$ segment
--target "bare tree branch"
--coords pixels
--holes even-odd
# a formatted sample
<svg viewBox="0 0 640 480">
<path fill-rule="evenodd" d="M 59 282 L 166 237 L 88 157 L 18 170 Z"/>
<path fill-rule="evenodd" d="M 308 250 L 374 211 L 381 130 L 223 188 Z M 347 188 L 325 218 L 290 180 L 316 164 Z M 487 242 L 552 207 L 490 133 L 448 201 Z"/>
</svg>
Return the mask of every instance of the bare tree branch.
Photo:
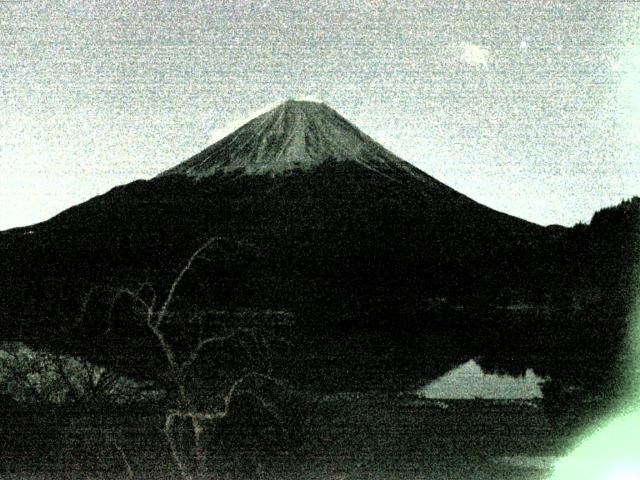
<svg viewBox="0 0 640 480">
<path fill-rule="evenodd" d="M 112 324 L 112 317 L 115 304 L 124 296 L 129 297 L 138 311 L 143 316 L 144 323 L 156 339 L 167 361 L 169 378 L 176 388 L 178 396 L 178 406 L 166 412 L 164 431 L 173 459 L 181 476 L 186 480 L 193 478 L 190 468 L 177 443 L 174 430 L 178 420 L 188 422 L 191 426 L 195 448 L 196 464 L 199 468 L 205 465 L 206 456 L 202 443 L 202 437 L 205 425 L 213 425 L 229 415 L 232 404 L 239 395 L 251 396 L 261 408 L 280 421 L 274 406 L 256 391 L 255 381 L 259 379 L 271 382 L 278 383 L 275 379 L 266 374 L 253 371 L 243 375 L 233 381 L 222 397 L 222 408 L 213 410 L 194 408 L 196 403 L 188 389 L 188 376 L 194 374 L 188 370 L 197 362 L 205 348 L 211 345 L 219 345 L 243 334 L 247 336 L 251 349 L 241 337 L 237 342 L 244 348 L 251 361 L 268 359 L 269 371 L 271 367 L 270 358 L 271 351 L 266 339 L 258 335 L 256 328 L 239 325 L 229 329 L 224 325 L 216 321 L 209 321 L 209 315 L 229 312 L 219 312 L 205 311 L 196 313 L 191 319 L 191 323 L 197 323 L 197 338 L 187 353 L 179 353 L 168 339 L 163 328 L 169 316 L 178 291 L 187 274 L 193 269 L 197 260 L 212 261 L 204 252 L 216 242 L 220 241 L 222 237 L 212 237 L 194 251 L 172 281 L 166 294 L 161 302 L 153 286 L 148 283 L 143 284 L 134 290 L 126 288 L 119 289 L 114 296 L 109 311 L 109 329 Z M 143 295 L 146 288 L 151 292 L 151 298 L 145 299 Z M 251 389 L 247 384 L 251 379 L 255 383 Z M 229 372 L 223 371 L 220 374 L 230 378 Z M 100 376 L 97 377 L 95 388 L 100 384 Z"/>
<path fill-rule="evenodd" d="M 179 285 L 186 274 L 192 267 L 193 264 L 200 254 L 215 242 L 220 241 L 222 237 L 212 237 L 195 251 L 174 280 L 170 288 L 164 303 L 158 313 L 156 326 L 158 327 L 162 324 L 172 302 L 176 291 Z"/>
<path fill-rule="evenodd" d="M 134 479 L 134 473 L 130 463 L 129 462 L 127 456 L 122 448 L 119 444 L 115 439 L 112 439 L 112 442 L 116 449 L 120 455 L 123 462 L 125 466 L 127 474 L 127 479 L 132 480 Z"/>
</svg>

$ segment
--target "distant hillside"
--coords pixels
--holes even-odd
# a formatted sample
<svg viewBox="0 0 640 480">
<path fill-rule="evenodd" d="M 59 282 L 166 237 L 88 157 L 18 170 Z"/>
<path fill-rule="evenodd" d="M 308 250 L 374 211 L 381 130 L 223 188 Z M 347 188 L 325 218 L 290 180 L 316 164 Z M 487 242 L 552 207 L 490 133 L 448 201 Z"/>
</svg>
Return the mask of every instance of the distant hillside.
<svg viewBox="0 0 640 480">
<path fill-rule="evenodd" d="M 582 403 L 592 401 L 597 408 L 604 408 L 624 390 L 629 363 L 624 342 L 628 341 L 631 306 L 639 287 L 640 249 L 640 198 L 634 197 L 618 205 L 596 212 L 588 225 L 579 224 L 558 234 L 551 247 L 552 257 L 558 283 L 548 294 L 542 311 L 521 312 L 513 322 L 513 328 L 505 329 L 482 353 L 482 366 L 488 370 L 522 374 L 529 367 L 534 367 L 537 373 L 553 380 L 544 385 L 544 393 L 550 403 Z"/>
</svg>

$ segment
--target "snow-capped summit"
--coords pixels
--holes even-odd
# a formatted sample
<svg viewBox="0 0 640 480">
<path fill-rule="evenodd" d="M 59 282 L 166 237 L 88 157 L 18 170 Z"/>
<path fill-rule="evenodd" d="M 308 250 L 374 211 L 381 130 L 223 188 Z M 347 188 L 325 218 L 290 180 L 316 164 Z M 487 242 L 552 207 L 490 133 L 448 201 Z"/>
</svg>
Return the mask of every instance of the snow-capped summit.
<svg viewBox="0 0 640 480">
<path fill-rule="evenodd" d="M 160 175 L 180 174 L 200 178 L 220 173 L 264 174 L 275 175 L 294 170 L 309 170 L 327 161 L 340 162 L 355 162 L 365 167 L 388 175 L 399 169 L 415 174 L 413 167 L 393 154 L 362 132 L 334 110 L 320 102 L 305 100 L 287 100 L 271 110 L 256 117 L 203 151 Z"/>
</svg>

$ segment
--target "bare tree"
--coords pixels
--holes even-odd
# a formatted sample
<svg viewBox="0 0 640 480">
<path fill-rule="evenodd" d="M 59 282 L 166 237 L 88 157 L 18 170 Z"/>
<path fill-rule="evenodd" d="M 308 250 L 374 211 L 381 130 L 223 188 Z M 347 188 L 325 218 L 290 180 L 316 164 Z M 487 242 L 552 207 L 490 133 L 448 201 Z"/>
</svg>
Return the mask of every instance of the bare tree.
<svg viewBox="0 0 640 480">
<path fill-rule="evenodd" d="M 203 434 L 207 426 L 214 428 L 219 421 L 229 416 L 232 403 L 241 396 L 251 395 L 259 405 L 277 419 L 277 414 L 273 405 L 259 393 L 259 382 L 280 383 L 272 376 L 268 358 L 269 346 L 265 336 L 261 336 L 257 326 L 237 324 L 231 326 L 215 321 L 215 312 L 208 310 L 197 310 L 189 313 L 189 319 L 182 318 L 181 325 L 195 325 L 194 339 L 186 351 L 183 345 L 176 349 L 165 330 L 171 316 L 178 315 L 173 310 L 175 299 L 186 276 L 193 271 L 198 261 L 210 261 L 205 252 L 222 239 L 214 236 L 195 250 L 171 282 L 165 295 L 159 295 L 154 286 L 148 282 L 139 285 L 137 289 L 120 288 L 113 297 L 112 308 L 121 297 L 128 297 L 148 330 L 157 341 L 166 362 L 168 377 L 177 394 L 176 405 L 166 412 L 164 431 L 173 459 L 182 477 L 191 480 L 194 475 L 193 470 L 200 472 L 206 463 L 206 453 L 203 444 Z M 266 359 L 266 369 L 246 369 L 242 374 L 230 380 L 223 392 L 218 406 L 198 406 L 189 387 L 193 367 L 208 349 L 221 346 L 232 339 L 236 341 L 237 346 L 250 353 L 249 341 L 260 354 L 251 354 L 255 361 L 258 356 L 263 367 Z M 175 427 L 178 420 L 189 423 L 193 438 L 195 469 L 190 467 L 184 453 L 180 451 L 176 436 Z M 285 316 L 285 312 L 274 312 Z"/>
<path fill-rule="evenodd" d="M 44 404 L 59 401 L 64 398 L 65 394 L 63 387 L 58 381 L 58 375 L 56 371 L 56 358 L 52 354 L 41 352 L 36 352 L 19 343 L 4 346 L 0 356 L 0 363 L 1 381 L 11 396 L 24 403 L 37 403 Z"/>
<path fill-rule="evenodd" d="M 152 393 L 158 393 L 158 387 L 152 382 L 141 382 L 128 379 L 113 371 L 79 358 L 49 352 L 34 350 L 21 343 L 3 345 L 0 354 L 0 383 L 23 402 L 46 404 L 83 404 L 89 406 L 96 406 L 106 403 L 122 403 L 137 400 Z"/>
</svg>

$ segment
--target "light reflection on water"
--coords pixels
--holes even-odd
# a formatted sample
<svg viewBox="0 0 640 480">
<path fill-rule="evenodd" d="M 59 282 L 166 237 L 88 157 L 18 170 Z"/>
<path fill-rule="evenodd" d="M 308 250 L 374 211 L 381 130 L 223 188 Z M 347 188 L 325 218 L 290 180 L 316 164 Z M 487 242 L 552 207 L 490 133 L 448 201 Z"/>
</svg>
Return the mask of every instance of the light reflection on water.
<svg viewBox="0 0 640 480">
<path fill-rule="evenodd" d="M 479 365 L 473 359 L 453 369 L 424 387 L 416 393 L 425 398 L 442 399 L 536 399 L 542 398 L 541 384 L 545 381 L 536 375 L 531 369 L 527 370 L 525 375 L 517 377 L 508 375 L 490 374 L 484 373 Z"/>
</svg>

